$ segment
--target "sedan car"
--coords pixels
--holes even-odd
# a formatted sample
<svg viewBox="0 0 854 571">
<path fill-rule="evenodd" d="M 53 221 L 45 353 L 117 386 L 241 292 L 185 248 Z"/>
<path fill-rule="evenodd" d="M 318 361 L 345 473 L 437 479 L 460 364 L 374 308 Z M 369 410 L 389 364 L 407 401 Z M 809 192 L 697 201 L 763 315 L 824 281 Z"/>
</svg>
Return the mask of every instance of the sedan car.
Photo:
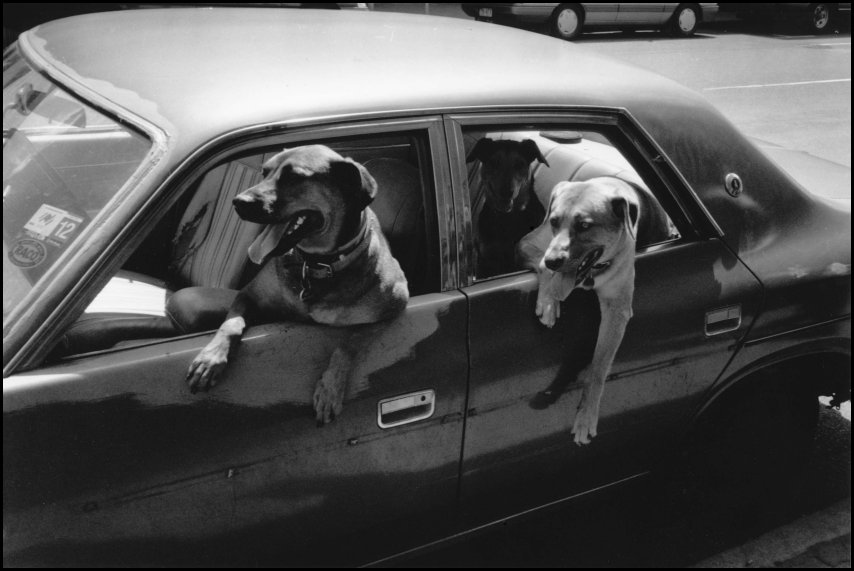
<svg viewBox="0 0 854 571">
<path fill-rule="evenodd" d="M 692 36 L 700 24 L 713 21 L 718 11 L 718 3 L 619 3 L 615 4 L 599 3 L 562 4 L 557 3 L 473 3 L 461 5 L 466 14 L 479 20 L 514 25 L 547 25 L 550 33 L 557 37 L 568 40 L 576 38 L 586 29 L 665 29 L 673 35 L 685 37 Z"/>
<path fill-rule="evenodd" d="M 364 12 L 279 11 L 219 8 L 128 11 L 81 16 L 48 23 L 24 33 L 4 55 L 3 406 L 4 563 L 127 564 L 163 559 L 189 564 L 242 552 L 250 563 L 271 552 L 279 565 L 306 553 L 309 562 L 370 563 L 643 476 L 652 469 L 673 464 L 702 474 L 767 485 L 801 466 L 815 430 L 818 394 L 845 401 L 850 393 L 850 201 L 837 199 L 850 187 L 850 171 L 831 171 L 811 156 L 787 161 L 787 174 L 697 94 L 669 80 L 547 37 L 470 21 Z M 374 325 L 373 341 L 356 357 L 342 415 L 318 428 L 311 405 L 314 385 L 349 330 L 301 322 L 256 323 L 247 329 L 220 383 L 209 392 L 190 393 L 185 378 L 189 364 L 215 333 L 182 331 L 165 308 L 174 291 L 191 286 L 237 290 L 255 272 L 245 253 L 262 229 L 235 216 L 231 198 L 260 180 L 265 159 L 285 148 L 319 142 L 364 165 L 379 184 L 372 207 L 409 283 L 410 301 L 402 316 Z M 489 275 L 477 275 L 467 149 L 482 138 L 532 140 L 544 157 L 532 172 L 533 193 L 544 204 L 557 182 L 616 175 L 650 191 L 668 215 L 670 235 L 659 243 L 637 244 L 634 312 L 607 381 L 597 436 L 589 446 L 576 447 L 570 433 L 582 388 L 575 375 L 589 361 L 600 317 L 589 291 L 568 297 L 557 325 L 549 330 L 535 316 L 537 277 L 525 268 Z"/>
</svg>

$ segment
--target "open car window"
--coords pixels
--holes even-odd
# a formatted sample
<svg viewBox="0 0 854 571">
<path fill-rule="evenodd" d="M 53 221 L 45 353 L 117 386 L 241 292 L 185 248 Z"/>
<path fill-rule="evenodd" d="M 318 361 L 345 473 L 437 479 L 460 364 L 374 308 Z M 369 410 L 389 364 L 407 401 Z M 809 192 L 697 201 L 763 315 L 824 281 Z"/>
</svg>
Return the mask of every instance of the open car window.
<svg viewBox="0 0 854 571">
<path fill-rule="evenodd" d="M 166 309 L 168 300 L 175 291 L 190 286 L 234 291 L 243 287 L 258 269 L 248 260 L 247 249 L 263 230 L 263 226 L 239 219 L 231 203 L 234 196 L 263 180 L 262 165 L 286 146 L 278 145 L 241 152 L 216 164 L 197 180 L 161 220 L 60 341 L 52 356 L 56 358 L 131 345 L 188 333 L 173 321 Z M 370 207 L 376 214 L 391 250 L 406 275 L 411 296 L 440 291 L 440 261 L 433 176 L 427 132 L 410 132 L 306 141 L 286 145 L 290 148 L 305 144 L 323 144 L 363 165 L 377 181 L 378 192 Z"/>
<path fill-rule="evenodd" d="M 543 224 L 551 191 L 561 181 L 583 181 L 602 176 L 616 177 L 652 195 L 647 183 L 609 135 L 597 130 L 569 130 L 544 126 L 540 129 L 522 128 L 502 125 L 493 127 L 481 126 L 462 128 L 472 229 L 472 255 L 475 279 L 484 279 L 525 270 L 515 248 L 520 239 Z M 681 234 L 665 210 L 667 231 L 656 239 L 656 243 L 680 239 Z M 637 249 L 642 250 L 655 244 L 638 241 Z"/>
</svg>

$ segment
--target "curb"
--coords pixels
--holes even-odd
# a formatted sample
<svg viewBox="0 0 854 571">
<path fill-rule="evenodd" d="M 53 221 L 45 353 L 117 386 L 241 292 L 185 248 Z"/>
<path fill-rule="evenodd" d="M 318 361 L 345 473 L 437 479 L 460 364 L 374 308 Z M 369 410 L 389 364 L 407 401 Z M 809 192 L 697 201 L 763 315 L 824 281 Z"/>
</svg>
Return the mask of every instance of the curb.
<svg viewBox="0 0 854 571">
<path fill-rule="evenodd" d="M 747 567 L 801 566 L 822 567 L 850 566 L 851 501 L 849 497 L 821 511 L 811 514 L 747 542 L 741 546 L 724 552 L 693 565 L 698 568 Z"/>
</svg>

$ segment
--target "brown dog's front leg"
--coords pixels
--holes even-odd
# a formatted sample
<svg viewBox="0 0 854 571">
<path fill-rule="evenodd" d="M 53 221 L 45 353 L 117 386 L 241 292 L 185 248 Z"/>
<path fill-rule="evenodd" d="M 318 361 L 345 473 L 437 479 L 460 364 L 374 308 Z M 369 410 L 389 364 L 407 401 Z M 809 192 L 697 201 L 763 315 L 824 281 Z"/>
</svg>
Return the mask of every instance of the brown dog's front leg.
<svg viewBox="0 0 854 571">
<path fill-rule="evenodd" d="M 241 338 L 246 325 L 244 317 L 248 309 L 249 301 L 245 293 L 241 291 L 237 295 L 229 309 L 227 316 L 211 341 L 196 357 L 190 366 L 186 377 L 191 393 L 195 393 L 199 390 L 207 391 L 217 384 L 219 376 L 226 367 L 228 358 L 232 349 Z"/>
<path fill-rule="evenodd" d="M 618 349 L 623 338 L 626 326 L 632 315 L 631 304 L 631 296 L 626 298 L 614 299 L 600 298 L 601 320 L 597 343 L 591 363 L 579 373 L 578 379 L 583 385 L 581 396 L 573 426 L 574 441 L 577 445 L 590 444 L 590 438 L 597 436 L 600 403 L 605 387 L 605 382 Z"/>
<path fill-rule="evenodd" d="M 341 414 L 348 387 L 352 377 L 356 356 L 368 348 L 377 335 L 377 327 L 370 327 L 366 329 L 359 328 L 349 331 L 339 346 L 335 348 L 331 356 L 327 367 L 322 376 L 317 382 L 313 396 L 313 402 L 318 426 L 328 424 Z"/>
<path fill-rule="evenodd" d="M 328 365 L 321 378 L 316 384 L 313 399 L 317 425 L 321 426 L 329 423 L 341 414 L 353 360 L 355 353 L 350 345 L 346 344 L 344 346 L 335 348 Z"/>
</svg>

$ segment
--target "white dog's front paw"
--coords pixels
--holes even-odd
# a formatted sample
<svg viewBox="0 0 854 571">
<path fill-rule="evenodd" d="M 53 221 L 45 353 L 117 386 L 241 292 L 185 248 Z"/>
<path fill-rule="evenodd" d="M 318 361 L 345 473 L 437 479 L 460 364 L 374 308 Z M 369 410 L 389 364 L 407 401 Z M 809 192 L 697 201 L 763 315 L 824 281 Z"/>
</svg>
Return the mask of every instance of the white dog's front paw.
<svg viewBox="0 0 854 571">
<path fill-rule="evenodd" d="M 572 432 L 574 436 L 574 441 L 576 445 L 585 445 L 590 443 L 592 438 L 596 437 L 597 433 L 598 419 L 598 411 L 588 405 L 578 409 L 574 422 Z"/>
</svg>

